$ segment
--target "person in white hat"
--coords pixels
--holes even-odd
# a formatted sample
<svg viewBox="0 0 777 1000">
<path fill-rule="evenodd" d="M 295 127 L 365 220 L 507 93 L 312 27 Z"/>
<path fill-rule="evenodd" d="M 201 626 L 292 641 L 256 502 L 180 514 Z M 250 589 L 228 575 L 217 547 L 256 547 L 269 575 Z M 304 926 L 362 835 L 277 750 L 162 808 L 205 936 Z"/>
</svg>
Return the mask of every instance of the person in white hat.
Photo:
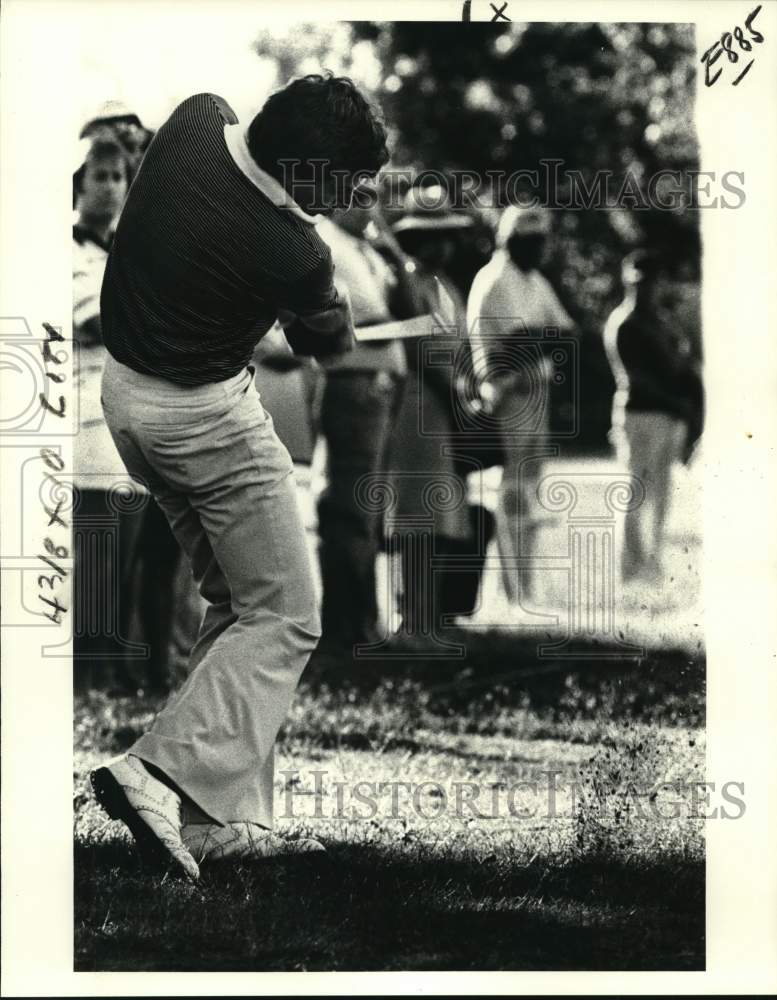
<svg viewBox="0 0 777 1000">
<path fill-rule="evenodd" d="M 79 134 L 79 139 L 89 139 L 107 133 L 112 134 L 121 143 L 130 159 L 133 170 L 136 170 L 152 137 L 152 132 L 145 127 L 137 113 L 121 101 L 109 100 L 102 103 L 83 124 Z"/>
<path fill-rule="evenodd" d="M 427 631 L 435 638 L 443 625 L 443 616 L 470 612 L 479 578 L 468 573 L 449 570 L 440 565 L 440 558 L 470 553 L 476 538 L 468 503 L 441 504 L 429 511 L 428 492 L 438 484 L 466 497 L 466 467 L 456 455 L 458 425 L 455 408 L 457 364 L 435 365 L 421 363 L 437 334 L 430 334 L 423 342 L 407 341 L 408 378 L 394 429 L 392 481 L 397 497 L 392 531 L 400 541 L 400 578 L 395 601 L 402 617 L 401 631 L 407 635 L 423 635 Z M 448 273 L 463 240 L 474 229 L 472 216 L 453 209 L 448 193 L 440 184 L 410 189 L 404 201 L 405 214 L 392 225 L 392 232 L 412 268 L 411 279 L 423 311 L 432 311 L 441 284 L 454 307 L 455 329 L 443 334 L 447 350 L 460 329 L 462 336 L 466 323 L 466 306 L 461 293 Z M 433 522 L 433 545 L 425 541 L 429 529 L 423 521 L 430 516 Z"/>
<path fill-rule="evenodd" d="M 549 436 L 549 392 L 552 368 L 543 349 L 548 330 L 571 332 L 575 325 L 561 304 L 546 277 L 539 271 L 552 225 L 547 209 L 510 207 L 503 212 L 497 229 L 496 248 L 491 260 L 476 274 L 467 303 L 467 326 L 472 347 L 473 367 L 487 413 L 500 430 L 505 457 L 497 515 L 497 537 L 503 564 L 503 584 L 510 603 L 519 605 L 521 596 L 531 596 L 533 581 L 531 559 L 536 547 L 537 528 L 542 521 L 536 510 L 536 489 Z"/>
</svg>

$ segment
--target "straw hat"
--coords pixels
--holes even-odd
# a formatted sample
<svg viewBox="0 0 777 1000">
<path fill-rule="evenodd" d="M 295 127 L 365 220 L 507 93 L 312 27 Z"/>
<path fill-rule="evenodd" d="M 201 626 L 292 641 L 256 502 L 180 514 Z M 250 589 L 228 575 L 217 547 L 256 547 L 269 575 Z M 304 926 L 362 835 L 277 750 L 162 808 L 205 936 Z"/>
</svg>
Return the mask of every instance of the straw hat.
<svg viewBox="0 0 777 1000">
<path fill-rule="evenodd" d="M 138 115 L 122 102 L 117 100 L 110 100 L 103 103 L 96 109 L 94 114 L 84 123 L 79 134 L 80 139 L 84 138 L 97 126 L 121 121 L 129 124 L 133 124 L 140 128 L 144 127 Z"/>
<path fill-rule="evenodd" d="M 467 229 L 473 226 L 473 219 L 467 214 L 451 210 L 448 192 L 440 185 L 431 185 L 423 187 L 412 188 L 405 197 L 403 205 L 403 216 L 391 226 L 395 234 L 433 230 Z"/>
</svg>

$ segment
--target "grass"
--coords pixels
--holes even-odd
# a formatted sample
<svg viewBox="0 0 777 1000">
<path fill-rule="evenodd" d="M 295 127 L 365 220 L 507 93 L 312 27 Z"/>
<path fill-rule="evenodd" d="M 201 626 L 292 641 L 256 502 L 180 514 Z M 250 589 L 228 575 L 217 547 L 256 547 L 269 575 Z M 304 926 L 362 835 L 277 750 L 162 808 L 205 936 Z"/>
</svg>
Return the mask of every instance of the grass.
<svg viewBox="0 0 777 1000">
<path fill-rule="evenodd" d="M 426 969 L 688 970 L 704 968 L 704 856 L 702 823 L 688 807 L 688 781 L 702 780 L 704 745 L 704 661 L 666 650 L 642 661 L 537 663 L 531 647 L 513 638 L 473 637 L 465 663 L 424 660 L 422 650 L 409 650 L 407 659 L 365 664 L 320 657 L 309 668 L 277 745 L 276 815 L 279 832 L 320 838 L 328 854 L 206 868 L 197 888 L 143 870 L 123 825 L 108 822 L 90 797 L 86 776 L 93 763 L 125 748 L 147 727 L 161 701 L 141 694 L 120 697 L 94 692 L 77 700 L 75 743 L 75 968 L 81 970 L 193 971 Z M 369 808 L 353 795 L 359 781 L 375 783 Z M 553 772 L 555 808 L 549 809 L 549 772 Z"/>
</svg>

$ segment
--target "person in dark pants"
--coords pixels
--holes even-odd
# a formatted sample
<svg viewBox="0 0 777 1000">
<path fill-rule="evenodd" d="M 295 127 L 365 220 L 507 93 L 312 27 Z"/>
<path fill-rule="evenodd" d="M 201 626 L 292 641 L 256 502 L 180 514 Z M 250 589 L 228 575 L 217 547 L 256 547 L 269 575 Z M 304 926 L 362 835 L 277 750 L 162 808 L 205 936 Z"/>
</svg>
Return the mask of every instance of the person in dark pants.
<svg viewBox="0 0 777 1000">
<path fill-rule="evenodd" d="M 318 502 L 319 550 L 323 589 L 322 610 L 322 642 L 325 647 L 341 648 L 378 641 L 378 611 L 376 585 L 376 561 L 381 544 L 382 515 L 359 497 L 359 482 L 366 476 L 387 471 L 391 430 L 399 403 L 406 370 L 403 347 L 399 341 L 360 342 L 349 354 L 327 365 L 319 425 L 327 446 L 327 484 Z M 394 272 L 363 234 L 370 222 L 370 212 L 356 207 L 333 222 L 322 223 L 318 231 L 331 248 L 338 278 L 349 288 L 355 327 L 375 325 L 392 320 L 390 301 L 397 282 Z"/>
<path fill-rule="evenodd" d="M 172 665 L 172 643 L 179 601 L 186 600 L 189 595 L 176 591 L 175 582 L 181 575 L 178 570 L 183 554 L 166 518 L 156 501 L 150 496 L 142 512 L 135 552 L 136 575 L 133 582 L 135 589 L 134 602 L 137 607 L 141 641 L 149 648 L 142 673 L 137 679 L 139 685 L 155 692 L 168 691 L 174 684 Z M 191 647 L 196 639 L 196 629 L 189 627 L 186 631 L 184 642 Z"/>
<path fill-rule="evenodd" d="M 454 305 L 456 327 L 447 333 L 446 345 L 458 336 L 457 364 L 427 366 L 421 371 L 419 341 L 407 341 L 408 379 L 401 409 L 394 430 L 394 474 L 397 493 L 397 513 L 406 523 L 399 531 L 402 537 L 401 584 L 396 597 L 402 620 L 401 631 L 407 635 L 437 634 L 444 618 L 471 614 L 475 608 L 481 575 L 478 565 L 492 528 L 486 509 L 468 503 L 467 475 L 475 466 L 460 459 L 460 438 L 453 404 L 462 389 L 456 383 L 456 371 L 461 369 L 460 350 L 469 348 L 466 336 L 466 308 L 460 291 L 448 274 L 462 236 L 474 225 L 469 214 L 451 209 L 446 193 L 435 185 L 419 191 L 411 189 L 405 201 L 405 213 L 393 226 L 393 234 L 402 250 L 414 264 L 410 274 L 421 313 L 433 310 L 440 281 Z M 413 529 L 407 525 L 430 511 L 430 491 L 437 489 L 452 501 L 433 504 L 433 542 L 427 529 Z M 453 571 L 444 569 L 444 561 L 461 557 L 472 569 Z M 432 560 L 438 564 L 432 573 Z"/>
</svg>

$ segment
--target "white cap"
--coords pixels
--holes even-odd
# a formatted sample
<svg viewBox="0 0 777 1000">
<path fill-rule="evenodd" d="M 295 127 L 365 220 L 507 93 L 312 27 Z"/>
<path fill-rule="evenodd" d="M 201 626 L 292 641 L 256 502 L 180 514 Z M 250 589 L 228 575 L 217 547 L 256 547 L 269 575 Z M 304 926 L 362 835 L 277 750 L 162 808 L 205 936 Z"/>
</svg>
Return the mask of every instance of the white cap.
<svg viewBox="0 0 777 1000">
<path fill-rule="evenodd" d="M 78 138 L 84 138 L 92 126 L 118 120 L 125 120 L 134 124 L 141 128 L 144 127 L 138 115 L 130 108 L 122 102 L 117 100 L 109 100 L 101 104 L 84 124 Z"/>
</svg>

